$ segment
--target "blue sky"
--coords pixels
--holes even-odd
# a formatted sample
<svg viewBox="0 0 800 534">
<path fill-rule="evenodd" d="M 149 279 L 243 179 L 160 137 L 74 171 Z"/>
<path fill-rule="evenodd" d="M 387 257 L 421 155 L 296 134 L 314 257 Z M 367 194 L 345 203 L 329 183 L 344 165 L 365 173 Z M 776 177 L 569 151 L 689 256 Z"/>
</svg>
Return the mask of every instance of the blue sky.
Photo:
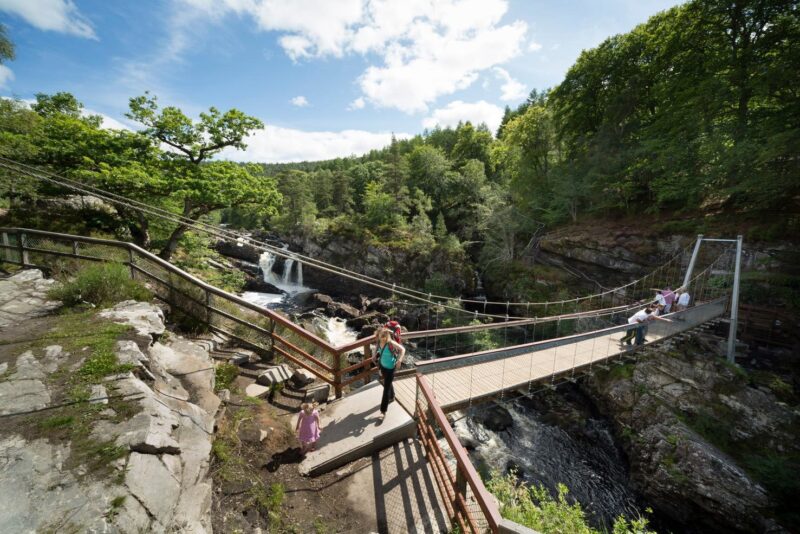
<svg viewBox="0 0 800 534">
<path fill-rule="evenodd" d="M 263 120 L 267 127 L 250 138 L 248 151 L 225 154 L 232 159 L 263 161 L 292 161 L 358 154 L 385 144 L 391 132 L 406 136 L 437 124 L 455 124 L 460 120 L 485 121 L 494 129 L 505 105 L 517 106 L 533 88 L 542 89 L 556 85 L 581 52 L 615 34 L 627 31 L 657 12 L 676 4 L 676 0 L 159 0 L 0 0 L 0 20 L 17 46 L 17 60 L 0 67 L 0 95 L 29 99 L 37 92 L 71 91 L 91 110 L 106 116 L 108 126 L 137 127 L 124 118 L 128 98 L 150 89 L 164 105 L 177 105 L 192 116 L 213 105 L 221 109 L 236 107 Z"/>
</svg>

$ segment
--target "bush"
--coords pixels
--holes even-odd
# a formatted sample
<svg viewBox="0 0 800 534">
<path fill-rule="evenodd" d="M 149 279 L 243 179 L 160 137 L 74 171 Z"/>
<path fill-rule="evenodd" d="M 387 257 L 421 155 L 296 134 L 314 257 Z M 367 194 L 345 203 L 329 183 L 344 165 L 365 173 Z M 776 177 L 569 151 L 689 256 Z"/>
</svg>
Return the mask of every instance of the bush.
<svg viewBox="0 0 800 534">
<path fill-rule="evenodd" d="M 529 486 L 518 481 L 516 474 L 512 472 L 504 477 L 494 473 L 486 488 L 498 498 L 502 517 L 545 534 L 554 533 L 599 534 L 599 531 L 589 526 L 580 504 L 576 502 L 571 504 L 567 501 L 568 487 L 559 483 L 557 498 L 552 497 L 547 489 L 542 486 Z M 613 534 L 656 534 L 648 528 L 648 521 L 645 516 L 632 520 L 620 516 L 614 521 Z"/>
<path fill-rule="evenodd" d="M 215 391 L 220 391 L 225 389 L 229 389 L 234 380 L 239 374 L 239 367 L 236 365 L 228 363 L 222 363 L 215 368 Z"/>
<path fill-rule="evenodd" d="M 134 300 L 149 301 L 152 297 L 151 293 L 137 281 L 131 279 L 129 269 L 124 265 L 112 263 L 103 263 L 90 265 L 82 268 L 72 277 L 62 281 L 61 285 L 50 291 L 48 295 L 51 299 L 62 301 L 65 306 L 74 306 L 83 302 L 87 302 L 97 306 L 107 306 L 126 300 Z"/>
</svg>

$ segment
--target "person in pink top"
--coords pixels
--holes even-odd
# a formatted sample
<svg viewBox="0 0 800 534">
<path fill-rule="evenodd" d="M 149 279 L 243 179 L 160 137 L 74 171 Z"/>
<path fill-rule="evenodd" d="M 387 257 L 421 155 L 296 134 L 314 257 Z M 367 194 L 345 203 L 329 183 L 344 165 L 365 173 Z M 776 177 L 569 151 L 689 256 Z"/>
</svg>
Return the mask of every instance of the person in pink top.
<svg viewBox="0 0 800 534">
<path fill-rule="evenodd" d="M 319 413 L 317 409 L 318 403 L 303 403 L 297 420 L 296 429 L 301 446 L 301 454 L 305 455 L 309 450 L 313 451 L 318 440 L 322 429 L 320 422 Z"/>
<path fill-rule="evenodd" d="M 665 302 L 665 306 L 663 312 L 665 314 L 670 313 L 673 305 L 677 298 L 676 294 L 673 292 L 669 286 L 667 286 L 662 293 Z"/>
</svg>

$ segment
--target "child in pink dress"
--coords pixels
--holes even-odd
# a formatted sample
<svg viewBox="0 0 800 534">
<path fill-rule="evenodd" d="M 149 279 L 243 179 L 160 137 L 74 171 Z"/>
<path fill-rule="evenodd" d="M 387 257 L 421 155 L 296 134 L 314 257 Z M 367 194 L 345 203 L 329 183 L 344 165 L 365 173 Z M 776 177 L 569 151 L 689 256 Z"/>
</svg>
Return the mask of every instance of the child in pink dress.
<svg viewBox="0 0 800 534">
<path fill-rule="evenodd" d="M 322 430 L 319 417 L 319 413 L 317 409 L 318 403 L 303 403 L 298 418 L 296 428 L 301 446 L 301 454 L 305 455 L 309 450 L 313 451 Z"/>
</svg>

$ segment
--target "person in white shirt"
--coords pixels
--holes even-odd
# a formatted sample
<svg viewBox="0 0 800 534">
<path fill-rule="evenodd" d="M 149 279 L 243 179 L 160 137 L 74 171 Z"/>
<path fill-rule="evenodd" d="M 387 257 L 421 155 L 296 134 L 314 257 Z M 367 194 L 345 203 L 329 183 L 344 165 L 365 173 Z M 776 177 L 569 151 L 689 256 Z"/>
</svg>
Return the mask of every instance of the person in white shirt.
<svg viewBox="0 0 800 534">
<path fill-rule="evenodd" d="M 687 309 L 690 303 L 690 294 L 685 290 L 680 290 L 677 302 L 677 311 L 682 311 Z"/>
<path fill-rule="evenodd" d="M 649 306 L 633 314 L 628 320 L 628 324 L 635 326 L 627 331 L 625 336 L 620 340 L 620 344 L 627 344 L 629 347 L 634 338 L 637 346 L 644 344 L 647 327 L 647 323 L 652 320 L 660 320 L 670 322 L 672 320 L 658 317 L 657 310 L 654 306 Z"/>
</svg>

